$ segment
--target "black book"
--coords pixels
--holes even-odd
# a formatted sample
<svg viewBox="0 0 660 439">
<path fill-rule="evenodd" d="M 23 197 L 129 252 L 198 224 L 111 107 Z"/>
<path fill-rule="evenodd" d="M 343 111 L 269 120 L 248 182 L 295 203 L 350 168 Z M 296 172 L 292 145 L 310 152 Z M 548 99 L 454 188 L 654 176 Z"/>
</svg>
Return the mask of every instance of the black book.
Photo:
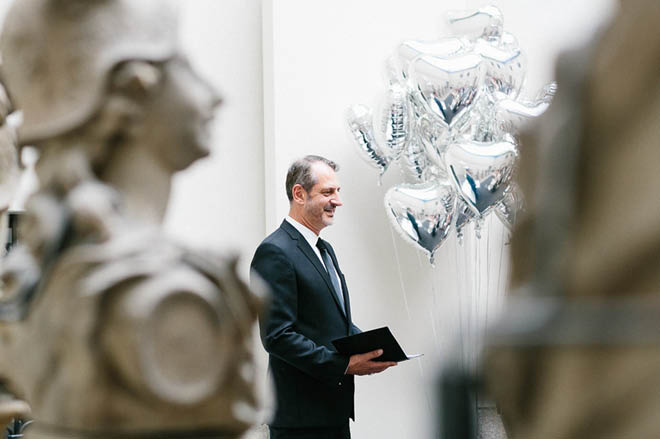
<svg viewBox="0 0 660 439">
<path fill-rule="evenodd" d="M 347 355 L 362 354 L 379 349 L 383 349 L 383 354 L 376 358 L 372 361 L 392 361 L 399 362 L 404 361 L 421 356 L 423 354 L 407 355 L 403 350 L 393 335 L 388 327 L 382 327 L 346 337 L 333 340 L 332 342 L 338 352 Z"/>
</svg>

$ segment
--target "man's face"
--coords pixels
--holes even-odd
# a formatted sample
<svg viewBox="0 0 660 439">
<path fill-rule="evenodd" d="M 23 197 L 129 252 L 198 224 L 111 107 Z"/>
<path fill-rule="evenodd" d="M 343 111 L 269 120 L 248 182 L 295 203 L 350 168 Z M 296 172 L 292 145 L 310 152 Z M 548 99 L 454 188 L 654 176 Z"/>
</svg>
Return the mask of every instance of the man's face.
<svg viewBox="0 0 660 439">
<path fill-rule="evenodd" d="M 317 162 L 312 165 L 312 170 L 317 182 L 306 195 L 304 206 L 304 218 L 310 228 L 318 234 L 324 228 L 333 224 L 334 219 L 335 209 L 343 204 L 339 196 L 340 187 L 334 170 L 322 162 Z"/>
</svg>

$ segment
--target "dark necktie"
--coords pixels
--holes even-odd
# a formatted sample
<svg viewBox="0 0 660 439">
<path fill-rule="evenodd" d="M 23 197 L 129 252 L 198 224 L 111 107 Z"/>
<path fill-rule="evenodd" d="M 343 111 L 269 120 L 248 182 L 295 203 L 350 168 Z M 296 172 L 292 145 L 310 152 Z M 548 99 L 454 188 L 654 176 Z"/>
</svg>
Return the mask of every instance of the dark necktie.
<svg viewBox="0 0 660 439">
<path fill-rule="evenodd" d="M 319 238 L 316 245 L 320 252 L 324 263 L 327 270 L 334 289 L 335 293 L 338 298 L 342 308 L 345 314 L 345 305 L 341 288 L 340 289 L 338 274 L 331 257 L 326 246 L 326 244 L 323 240 Z"/>
</svg>

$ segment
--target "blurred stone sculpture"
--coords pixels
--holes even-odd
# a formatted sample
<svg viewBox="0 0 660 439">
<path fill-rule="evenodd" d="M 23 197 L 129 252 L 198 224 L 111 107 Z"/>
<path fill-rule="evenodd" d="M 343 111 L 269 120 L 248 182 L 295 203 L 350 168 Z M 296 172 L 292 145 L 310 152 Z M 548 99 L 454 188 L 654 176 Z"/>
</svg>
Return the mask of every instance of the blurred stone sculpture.
<svg viewBox="0 0 660 439">
<path fill-rule="evenodd" d="M 29 438 L 74 437 L 239 437 L 254 421 L 256 401 L 253 386 L 253 361 L 249 343 L 262 299 L 236 276 L 236 257 L 224 257 L 188 250 L 165 239 L 159 225 L 167 204 L 172 174 L 208 154 L 208 125 L 220 101 L 215 91 L 194 72 L 177 47 L 175 10 L 164 0 L 22 0 L 14 2 L 7 16 L 0 41 L 4 61 L 2 73 L 15 106 L 23 111 L 24 123 L 18 128 L 18 142 L 35 146 L 41 154 L 36 168 L 42 188 L 28 200 L 25 216 L 19 228 L 19 244 L 8 256 L 2 276 L 10 296 L 0 308 L 0 375 L 7 389 L 30 404 L 34 421 L 26 433 Z"/>
<path fill-rule="evenodd" d="M 660 183 L 660 27 L 660 4 L 655 0 L 631 0 L 620 3 L 620 12 L 612 24 L 589 47 L 566 54 L 558 63 L 558 94 L 530 140 L 528 154 L 522 156 L 522 182 L 530 203 L 529 216 L 523 220 L 513 239 L 514 287 L 518 288 L 497 335 L 493 337 L 485 366 L 488 385 L 498 403 L 510 438 L 629 438 L 660 437 L 660 326 L 658 316 L 660 312 L 660 197 L 656 196 Z"/>
<path fill-rule="evenodd" d="M 11 113 L 13 108 L 2 83 L 0 83 L 0 230 L 2 234 L 0 237 L 0 254 L 4 254 L 7 226 L 7 212 L 18 181 L 18 165 L 15 130 L 8 121 L 8 118 Z"/>
<path fill-rule="evenodd" d="M 0 235 L 0 254 L 4 255 L 8 228 L 8 210 L 18 182 L 18 166 L 15 130 L 9 122 L 8 117 L 12 113 L 13 108 L 2 83 L 0 83 Z M 26 415 L 30 412 L 28 405 L 23 401 L 17 399 L 6 390 L 0 382 L 0 426 L 7 424 L 12 418 Z M 0 281 L 0 305 L 5 298 L 4 293 L 4 286 Z"/>
</svg>

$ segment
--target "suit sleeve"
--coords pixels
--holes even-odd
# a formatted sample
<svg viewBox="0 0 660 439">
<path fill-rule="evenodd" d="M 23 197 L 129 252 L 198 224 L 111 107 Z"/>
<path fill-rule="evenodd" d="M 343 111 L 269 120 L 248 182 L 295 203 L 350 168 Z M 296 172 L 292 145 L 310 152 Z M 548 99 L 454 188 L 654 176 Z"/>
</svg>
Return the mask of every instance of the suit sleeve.
<svg viewBox="0 0 660 439">
<path fill-rule="evenodd" d="M 334 385 L 343 377 L 348 366 L 349 357 L 338 353 L 316 343 L 307 337 L 295 331 L 295 323 L 297 319 L 297 305 L 298 301 L 296 275 L 292 264 L 279 247 L 269 243 L 264 243 L 257 249 L 251 265 L 253 276 L 255 272 L 269 285 L 271 292 L 271 300 L 269 312 L 260 320 L 261 336 L 262 342 L 266 350 L 271 354 L 321 381 Z"/>
</svg>

